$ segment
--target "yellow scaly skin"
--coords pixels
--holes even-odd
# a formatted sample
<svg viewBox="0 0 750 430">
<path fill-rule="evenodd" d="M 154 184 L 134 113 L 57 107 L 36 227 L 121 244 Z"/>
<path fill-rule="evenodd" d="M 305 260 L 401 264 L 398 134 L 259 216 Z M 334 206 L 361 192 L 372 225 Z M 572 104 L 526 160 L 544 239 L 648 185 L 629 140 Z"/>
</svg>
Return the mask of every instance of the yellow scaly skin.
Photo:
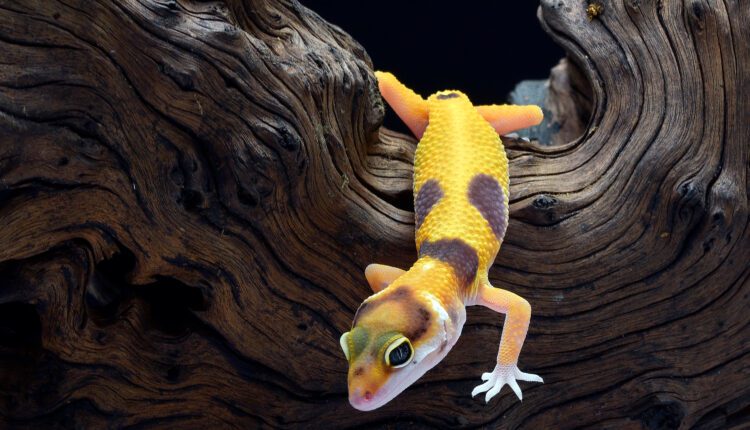
<svg viewBox="0 0 750 430">
<path fill-rule="evenodd" d="M 414 180 L 416 239 L 419 258 L 408 271 L 377 264 L 370 265 L 364 273 L 375 293 L 364 301 L 355 315 L 352 329 L 342 335 L 340 342 L 349 363 L 349 401 L 359 410 L 372 410 L 388 402 L 440 361 L 458 340 L 465 320 L 465 306 L 479 304 L 507 314 L 495 369 L 481 376 L 485 383 L 475 388 L 471 396 L 484 391 L 487 402 L 507 383 L 521 399 L 521 392 L 516 380 L 543 382 L 539 376 L 521 372 L 517 367 L 517 360 L 526 335 L 530 318 L 530 306 L 526 300 L 510 292 L 492 287 L 488 280 L 488 271 L 498 252 L 507 226 L 509 193 L 508 161 L 499 135 L 541 122 L 541 110 L 535 106 L 474 106 L 464 94 L 458 91 L 440 91 L 425 100 L 401 84 L 392 74 L 376 72 L 383 96 L 420 140 L 415 157 Z"/>
<path fill-rule="evenodd" d="M 443 91 L 434 94 L 428 98 L 429 114 L 429 124 L 416 150 L 414 168 L 414 195 L 418 196 L 419 192 L 426 181 L 432 179 L 437 181 L 445 194 L 433 207 L 415 234 L 418 251 L 425 240 L 433 242 L 441 239 L 460 238 L 478 253 L 478 264 L 477 279 L 486 280 L 488 272 L 499 250 L 502 236 L 498 239 L 478 209 L 470 203 L 468 193 L 470 181 L 478 174 L 485 174 L 497 181 L 501 187 L 504 197 L 500 203 L 506 221 L 508 217 L 508 163 L 506 153 L 499 137 L 493 128 L 476 110 L 466 95 L 458 91 Z M 469 288 L 460 294 L 463 301 L 472 301 L 476 295 L 478 283 L 474 281 Z M 439 95 L 454 94 L 459 97 L 440 100 Z"/>
</svg>

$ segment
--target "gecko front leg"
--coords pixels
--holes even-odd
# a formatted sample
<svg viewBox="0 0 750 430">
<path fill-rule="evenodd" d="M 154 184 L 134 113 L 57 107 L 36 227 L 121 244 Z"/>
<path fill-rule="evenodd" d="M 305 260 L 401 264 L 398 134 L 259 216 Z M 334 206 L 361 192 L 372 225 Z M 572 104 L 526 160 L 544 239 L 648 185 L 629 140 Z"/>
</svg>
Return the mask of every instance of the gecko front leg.
<svg viewBox="0 0 750 430">
<path fill-rule="evenodd" d="M 537 375 L 521 372 L 517 366 L 518 358 L 526 336 L 530 320 L 531 310 L 529 303 L 521 297 L 511 292 L 493 287 L 486 281 L 480 284 L 477 297 L 477 303 L 500 313 L 506 313 L 506 318 L 502 333 L 496 366 L 492 372 L 484 373 L 481 378 L 486 382 L 476 387 L 472 392 L 472 397 L 486 391 L 485 400 L 487 402 L 498 393 L 504 385 L 508 384 L 520 400 L 522 400 L 522 392 L 516 380 L 543 382 L 542 378 Z"/>
</svg>

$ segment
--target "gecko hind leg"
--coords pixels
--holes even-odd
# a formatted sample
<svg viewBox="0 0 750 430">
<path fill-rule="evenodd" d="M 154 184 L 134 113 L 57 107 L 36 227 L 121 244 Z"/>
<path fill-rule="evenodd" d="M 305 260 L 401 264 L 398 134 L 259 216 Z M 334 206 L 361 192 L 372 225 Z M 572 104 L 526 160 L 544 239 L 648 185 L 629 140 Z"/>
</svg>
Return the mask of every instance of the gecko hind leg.
<svg viewBox="0 0 750 430">
<path fill-rule="evenodd" d="M 493 371 L 482 374 L 482 380 L 486 382 L 478 386 L 472 391 L 472 397 L 486 391 L 485 400 L 487 402 L 498 393 L 504 385 L 508 384 L 520 400 L 522 400 L 522 393 L 517 381 L 543 382 L 542 378 L 537 375 L 522 372 L 517 366 L 518 357 L 527 333 L 531 312 L 530 304 L 524 299 L 514 293 L 493 287 L 487 282 L 483 282 L 480 286 L 476 302 L 495 311 L 507 314 L 503 329 L 497 359 L 497 363 Z"/>
</svg>

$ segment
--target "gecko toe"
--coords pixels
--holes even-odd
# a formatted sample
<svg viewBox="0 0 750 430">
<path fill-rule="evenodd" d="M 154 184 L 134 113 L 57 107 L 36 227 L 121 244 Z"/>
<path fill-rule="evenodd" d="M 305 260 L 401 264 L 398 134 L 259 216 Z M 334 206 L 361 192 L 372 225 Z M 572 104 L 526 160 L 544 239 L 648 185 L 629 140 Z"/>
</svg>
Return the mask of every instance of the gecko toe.
<svg viewBox="0 0 750 430">
<path fill-rule="evenodd" d="M 494 381 L 488 381 L 474 388 L 472 392 L 472 397 L 474 397 L 478 394 L 484 392 L 485 392 L 494 386 Z"/>
<path fill-rule="evenodd" d="M 535 382 L 544 383 L 543 379 L 539 376 L 535 374 L 526 373 L 516 369 L 515 374 L 516 379 L 519 380 L 531 382 Z"/>
<path fill-rule="evenodd" d="M 503 386 L 499 384 L 495 384 L 486 394 L 485 397 L 485 402 L 488 403 L 495 395 L 499 393 L 502 387 Z"/>
<path fill-rule="evenodd" d="M 522 401 L 522 392 L 515 378 L 509 378 L 507 382 L 510 387 L 514 392 L 520 401 L 521 399 Z"/>
<path fill-rule="evenodd" d="M 498 364 L 493 371 L 482 375 L 482 380 L 487 381 L 472 390 L 472 398 L 480 393 L 485 392 L 485 402 L 488 402 L 500 392 L 503 386 L 507 384 L 517 396 L 519 400 L 523 399 L 522 391 L 517 381 L 520 380 L 534 382 L 543 382 L 542 378 L 537 375 L 522 372 L 514 365 L 502 365 Z"/>
</svg>

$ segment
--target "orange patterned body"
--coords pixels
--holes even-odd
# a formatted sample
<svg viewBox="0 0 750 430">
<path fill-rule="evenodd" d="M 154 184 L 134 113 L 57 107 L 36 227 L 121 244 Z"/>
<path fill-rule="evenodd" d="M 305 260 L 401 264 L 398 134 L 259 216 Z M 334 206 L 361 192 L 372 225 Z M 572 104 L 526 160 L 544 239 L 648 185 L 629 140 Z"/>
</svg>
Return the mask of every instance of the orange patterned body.
<svg viewBox="0 0 750 430">
<path fill-rule="evenodd" d="M 476 294 L 478 284 L 477 280 L 487 280 L 487 270 L 492 264 L 499 249 L 507 222 L 508 210 L 508 161 L 501 141 L 495 130 L 478 112 L 466 96 L 457 91 L 436 93 L 427 100 L 429 107 L 429 124 L 416 150 L 414 170 L 414 196 L 418 199 L 423 186 L 428 180 L 435 180 L 444 194 L 429 211 L 416 230 L 416 241 L 418 250 L 425 241 L 435 242 L 441 239 L 459 238 L 477 253 L 478 263 L 475 278 L 466 289 L 459 281 L 453 284 L 458 288 L 463 300 L 472 300 Z M 470 184 L 480 173 L 496 181 L 502 193 L 501 200 L 495 201 L 502 214 L 501 234 L 496 234 L 489 222 L 470 200 L 469 195 Z M 441 99 L 446 93 L 455 96 Z"/>
</svg>

